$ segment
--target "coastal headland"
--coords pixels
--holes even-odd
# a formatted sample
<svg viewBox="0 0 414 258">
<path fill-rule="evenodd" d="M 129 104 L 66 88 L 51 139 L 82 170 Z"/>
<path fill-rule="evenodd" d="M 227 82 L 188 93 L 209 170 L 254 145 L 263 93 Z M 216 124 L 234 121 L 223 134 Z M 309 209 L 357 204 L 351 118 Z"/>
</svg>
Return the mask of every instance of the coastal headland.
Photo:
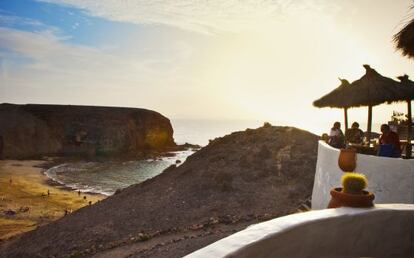
<svg viewBox="0 0 414 258">
<path fill-rule="evenodd" d="M 44 156 L 72 156 L 93 157 L 97 156 L 104 157 L 140 157 L 152 152 L 162 152 L 176 147 L 173 137 L 173 129 L 169 119 L 154 111 L 144 109 L 132 108 L 88 106 L 60 105 L 49 105 L 29 104 L 25 105 L 7 104 L 0 104 L 0 134 L 3 144 L 0 145 L 0 153 L 4 159 L 21 159 L 40 158 Z"/>
<path fill-rule="evenodd" d="M 249 129 L 212 140 L 207 146 L 199 150 L 178 167 L 172 166 L 159 175 L 140 184 L 133 185 L 97 203 L 80 209 L 55 221 L 14 237 L 0 244 L 0 253 L 7 257 L 53 257 L 180 257 L 255 223 L 296 212 L 298 208 L 311 195 L 316 163 L 318 137 L 308 132 L 290 127 L 275 127 L 268 124 L 257 129 Z"/>
</svg>

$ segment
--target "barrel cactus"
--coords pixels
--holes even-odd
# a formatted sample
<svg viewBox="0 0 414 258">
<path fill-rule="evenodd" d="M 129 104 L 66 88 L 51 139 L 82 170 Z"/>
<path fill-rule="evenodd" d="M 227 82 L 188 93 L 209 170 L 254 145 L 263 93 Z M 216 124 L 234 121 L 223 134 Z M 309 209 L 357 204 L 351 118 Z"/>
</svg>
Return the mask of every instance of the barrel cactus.
<svg viewBox="0 0 414 258">
<path fill-rule="evenodd" d="M 346 173 L 342 176 L 341 180 L 343 188 L 342 192 L 346 193 L 351 194 L 361 194 L 364 189 L 366 188 L 368 183 L 365 175 L 358 173 Z"/>
</svg>

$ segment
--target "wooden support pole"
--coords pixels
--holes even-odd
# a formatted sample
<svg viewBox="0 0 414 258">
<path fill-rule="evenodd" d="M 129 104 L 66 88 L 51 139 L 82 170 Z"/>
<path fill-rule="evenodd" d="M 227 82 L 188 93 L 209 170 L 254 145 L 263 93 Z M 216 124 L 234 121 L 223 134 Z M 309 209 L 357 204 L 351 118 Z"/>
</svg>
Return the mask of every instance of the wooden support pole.
<svg viewBox="0 0 414 258">
<path fill-rule="evenodd" d="M 348 129 L 348 118 L 347 109 L 349 109 L 345 107 L 344 110 L 344 118 L 345 122 L 344 120 L 345 124 L 345 128 L 344 132 L 346 132 Z"/>
<path fill-rule="evenodd" d="M 411 158 L 412 151 L 411 142 L 412 123 L 412 119 L 411 104 L 411 100 L 408 100 L 408 106 L 407 104 L 408 113 L 407 111 L 408 121 L 407 139 L 406 154 L 406 158 Z"/>
<path fill-rule="evenodd" d="M 368 108 L 368 116 L 367 133 L 367 137 L 368 145 L 369 147 L 371 137 L 372 125 L 372 105 L 369 105 Z"/>
</svg>

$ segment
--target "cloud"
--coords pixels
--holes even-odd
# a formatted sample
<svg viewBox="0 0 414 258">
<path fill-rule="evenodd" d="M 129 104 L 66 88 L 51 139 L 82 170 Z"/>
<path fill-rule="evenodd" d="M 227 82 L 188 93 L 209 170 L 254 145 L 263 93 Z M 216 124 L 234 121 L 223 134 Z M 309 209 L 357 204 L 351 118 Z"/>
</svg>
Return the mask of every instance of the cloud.
<svg viewBox="0 0 414 258">
<path fill-rule="evenodd" d="M 99 1 L 91 0 L 39 0 L 39 1 L 71 6 L 85 10 L 89 15 L 101 17 L 114 21 L 127 22 L 138 24 L 158 24 L 171 26 L 186 30 L 194 31 L 204 33 L 235 32 L 246 30 L 257 29 L 264 24 L 274 22 L 281 18 L 286 13 L 297 13 L 299 16 L 301 11 L 321 11 L 325 6 L 333 4 L 323 0 L 215 0 L 204 1 L 192 0 L 181 0 L 177 1 L 161 0 L 126 0 L 122 1 L 116 0 L 103 0 Z"/>
<path fill-rule="evenodd" d="M 44 35 L 53 35 L 60 40 L 64 40 L 70 38 L 69 36 L 63 34 L 57 27 L 45 24 L 38 20 L 25 17 L 17 16 L 11 14 L 0 10 L 0 29 L 7 28 L 14 28 L 18 27 L 22 30 L 29 31 L 40 32 Z M 9 42 L 8 36 L 3 34 L 0 37 L 5 39 L 5 41 Z M 0 46 L 5 44 L 5 42 L 0 42 Z M 36 33 L 33 34 L 36 35 Z"/>
<path fill-rule="evenodd" d="M 166 82 L 174 83 L 174 64 L 178 65 L 182 58 L 186 58 L 184 54 L 189 50 L 184 47 L 177 46 L 171 51 L 175 53 L 161 59 L 150 56 L 137 56 L 133 54 L 128 55 L 111 51 L 111 49 L 86 46 L 68 43 L 67 39 L 52 31 L 46 30 L 33 32 L 4 27 L 0 27 L 0 84 L 3 90 L 0 101 L 15 102 L 39 102 L 44 103 L 46 99 L 53 103 L 89 104 L 136 106 L 149 106 L 153 103 L 157 103 L 158 93 L 154 88 L 162 89 Z"/>
<path fill-rule="evenodd" d="M 76 22 L 71 26 L 72 28 L 72 29 L 76 30 L 80 25 L 80 23 Z"/>
<path fill-rule="evenodd" d="M 45 25 L 44 24 L 36 20 L 28 18 L 11 15 L 4 14 L 0 13 L 0 25 L 3 26 L 9 25 L 9 26 L 18 24 L 23 25 L 41 26 Z"/>
</svg>

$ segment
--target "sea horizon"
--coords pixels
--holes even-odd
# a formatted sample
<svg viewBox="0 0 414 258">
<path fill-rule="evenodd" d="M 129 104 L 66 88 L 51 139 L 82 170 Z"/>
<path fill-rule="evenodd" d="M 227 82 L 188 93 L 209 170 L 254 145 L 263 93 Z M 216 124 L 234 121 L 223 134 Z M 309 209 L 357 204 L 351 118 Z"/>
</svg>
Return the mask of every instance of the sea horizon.
<svg viewBox="0 0 414 258">
<path fill-rule="evenodd" d="M 263 126 L 264 123 L 267 122 L 274 126 L 284 126 L 293 127 L 310 132 L 316 135 L 320 136 L 324 133 L 329 133 L 332 126 L 335 121 L 329 122 L 315 122 L 315 123 L 303 126 L 295 124 L 284 123 L 283 121 L 269 120 L 227 119 L 203 119 L 181 118 L 171 118 L 170 120 L 174 131 L 173 138 L 177 144 L 182 144 L 186 143 L 197 144 L 201 146 L 206 146 L 210 140 L 230 134 L 234 132 L 247 130 L 247 128 L 254 129 Z M 372 131 L 379 133 L 380 131 L 380 127 L 382 123 L 372 123 Z M 366 131 L 367 129 L 367 122 L 358 122 L 361 130 Z M 341 123 L 341 128 L 344 132 L 345 130 L 343 121 L 338 119 Z M 348 126 L 349 128 L 354 121 L 348 121 Z M 387 121 L 382 122 L 387 124 Z"/>
</svg>

